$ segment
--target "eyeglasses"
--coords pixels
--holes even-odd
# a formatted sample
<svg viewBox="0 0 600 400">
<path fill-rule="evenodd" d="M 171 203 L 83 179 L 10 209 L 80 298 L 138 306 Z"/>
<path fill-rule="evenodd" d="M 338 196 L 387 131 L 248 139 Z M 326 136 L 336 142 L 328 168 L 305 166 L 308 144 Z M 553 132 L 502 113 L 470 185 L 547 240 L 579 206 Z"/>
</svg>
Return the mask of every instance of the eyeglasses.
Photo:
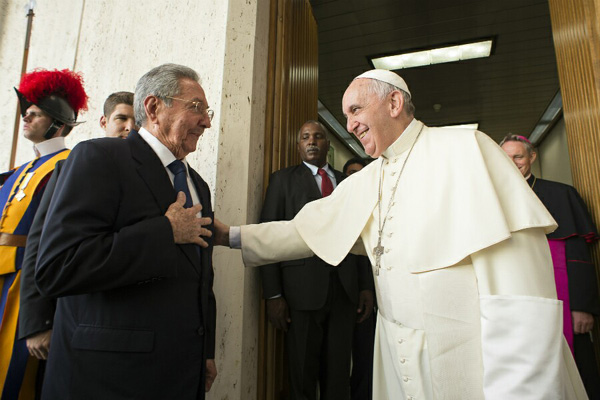
<svg viewBox="0 0 600 400">
<path fill-rule="evenodd" d="M 203 102 L 199 101 L 194 101 L 177 98 L 168 96 L 165 96 L 165 98 L 191 103 L 194 107 L 195 112 L 199 114 L 206 114 L 211 122 L 214 116 L 214 112 L 212 109 L 208 108 L 204 108 L 204 106 Z"/>
</svg>

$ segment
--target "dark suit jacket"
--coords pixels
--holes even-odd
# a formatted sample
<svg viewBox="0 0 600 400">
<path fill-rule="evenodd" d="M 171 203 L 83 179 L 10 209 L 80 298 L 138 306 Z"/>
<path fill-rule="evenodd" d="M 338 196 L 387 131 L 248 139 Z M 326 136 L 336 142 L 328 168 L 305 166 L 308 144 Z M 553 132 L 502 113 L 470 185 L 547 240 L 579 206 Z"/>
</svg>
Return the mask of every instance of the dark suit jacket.
<svg viewBox="0 0 600 400">
<path fill-rule="evenodd" d="M 167 173 L 156 154 L 135 131 L 125 141 L 106 138 L 83 142 L 76 146 L 63 166 L 51 201 L 41 237 L 35 280 L 42 295 L 58 299 L 50 352 L 42 396 L 48 399 L 80 399 L 84 398 L 115 399 L 137 398 L 144 399 L 204 399 L 205 358 L 214 358 L 215 305 L 213 291 L 212 246 L 199 252 L 195 245 L 175 245 L 170 222 L 164 215 L 169 205 L 175 201 L 176 195 Z M 213 217 L 209 189 L 199 175 L 189 169 L 203 206 L 203 216 Z"/>
<path fill-rule="evenodd" d="M 283 262 L 261 267 L 261 272 L 264 297 L 268 299 L 278 294 L 282 294 L 291 308 L 299 310 L 317 310 L 324 306 L 327 296 L 331 268 L 337 268 L 341 282 L 351 301 L 357 304 L 359 290 L 373 290 L 373 281 L 371 268 L 368 263 L 358 263 L 358 256 L 350 255 L 337 267 L 332 267 L 316 256 L 309 258 Z M 306 203 L 316 200 L 322 197 L 314 177 L 308 167 L 304 163 L 280 170 L 271 175 L 261 215 L 261 222 L 281 220 L 291 220 Z M 343 178 L 343 173 L 334 170 L 338 185 Z"/>
<path fill-rule="evenodd" d="M 48 298 L 41 295 L 35 284 L 34 273 L 39 247 L 39 242 L 44 222 L 48 211 L 48 207 L 56 186 L 57 179 L 63 164 L 65 160 L 57 161 L 54 171 L 47 184 L 27 237 L 27 244 L 25 250 L 21 271 L 20 302 L 18 332 L 18 339 L 24 339 L 35 334 L 52 329 L 56 303 L 55 299 Z"/>
</svg>

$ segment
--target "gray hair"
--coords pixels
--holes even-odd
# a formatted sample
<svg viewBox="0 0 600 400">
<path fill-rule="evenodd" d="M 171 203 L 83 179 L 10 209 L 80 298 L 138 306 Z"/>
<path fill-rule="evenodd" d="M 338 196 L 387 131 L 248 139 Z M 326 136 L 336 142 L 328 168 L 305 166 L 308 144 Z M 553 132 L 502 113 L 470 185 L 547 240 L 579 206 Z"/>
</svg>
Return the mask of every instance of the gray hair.
<svg viewBox="0 0 600 400">
<path fill-rule="evenodd" d="M 325 133 L 325 137 L 328 138 L 329 134 L 329 131 L 326 126 L 319 121 L 315 120 L 306 120 L 301 126 L 298 131 L 296 136 L 297 142 L 298 144 L 300 140 L 300 136 L 302 132 L 302 127 L 307 124 L 309 123 L 318 125 L 323 131 Z"/>
<path fill-rule="evenodd" d="M 529 155 L 530 155 L 535 152 L 535 150 L 531 142 L 525 137 L 520 135 L 508 134 L 502 140 L 499 145 L 501 147 L 507 142 L 511 142 L 511 141 L 523 143 Z"/>
<path fill-rule="evenodd" d="M 200 79 L 197 73 L 190 68 L 182 65 L 172 64 L 164 64 L 154 68 L 142 76 L 137 83 L 134 98 L 134 110 L 136 125 L 141 127 L 147 118 L 144 105 L 144 102 L 147 96 L 153 95 L 161 99 L 169 108 L 173 101 L 166 96 L 175 97 L 181 92 L 179 82 L 183 79 L 189 79 L 200 83 Z"/>
<path fill-rule="evenodd" d="M 409 116 L 414 116 L 416 109 L 409 94 L 403 90 L 395 86 L 385 82 L 374 79 L 368 79 L 369 84 L 367 86 L 367 90 L 371 93 L 376 95 L 382 100 L 386 98 L 389 94 L 396 90 L 400 91 L 403 97 L 404 101 L 404 108 Z"/>
</svg>

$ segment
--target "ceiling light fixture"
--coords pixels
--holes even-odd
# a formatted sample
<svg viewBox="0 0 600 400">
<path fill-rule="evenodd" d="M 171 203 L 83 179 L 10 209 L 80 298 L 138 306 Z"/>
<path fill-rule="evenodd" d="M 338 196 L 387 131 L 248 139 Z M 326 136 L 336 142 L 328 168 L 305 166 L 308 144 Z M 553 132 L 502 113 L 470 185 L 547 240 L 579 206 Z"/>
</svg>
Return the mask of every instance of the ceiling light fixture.
<svg viewBox="0 0 600 400">
<path fill-rule="evenodd" d="M 489 57 L 493 46 L 493 38 L 481 41 L 473 42 L 464 44 L 441 47 L 427 50 L 417 51 L 376 58 L 371 58 L 371 62 L 375 68 L 379 69 L 394 70 L 404 69 L 436 64 L 452 62 L 470 59 Z"/>
<path fill-rule="evenodd" d="M 529 136 L 530 142 L 535 146 L 537 146 L 543 137 L 549 130 L 560 115 L 563 109 L 562 97 L 560 91 L 558 91 L 553 98 L 545 111 L 533 130 Z"/>
<path fill-rule="evenodd" d="M 462 129 L 468 129 L 477 130 L 479 125 L 478 123 L 467 123 L 463 124 L 459 124 L 440 126 L 441 127 L 445 128 Z"/>
<path fill-rule="evenodd" d="M 427 126 L 431 127 L 432 128 L 437 128 L 466 129 L 471 129 L 476 130 L 480 127 L 478 122 L 465 122 L 463 123 L 459 123 L 447 125 L 442 125 L 428 124 Z"/>
</svg>

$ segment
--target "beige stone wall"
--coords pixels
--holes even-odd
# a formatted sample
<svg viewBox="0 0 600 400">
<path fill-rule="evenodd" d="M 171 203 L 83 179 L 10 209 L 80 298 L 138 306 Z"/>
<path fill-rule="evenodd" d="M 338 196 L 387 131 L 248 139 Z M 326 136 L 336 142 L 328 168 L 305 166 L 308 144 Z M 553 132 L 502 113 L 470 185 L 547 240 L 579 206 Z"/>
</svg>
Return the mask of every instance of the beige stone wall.
<svg viewBox="0 0 600 400">
<path fill-rule="evenodd" d="M 230 0 L 230 10 L 227 21 L 227 42 L 225 50 L 221 108 L 223 116 L 219 133 L 219 153 L 217 165 L 216 200 L 215 216 L 229 224 L 237 225 L 257 222 L 262 204 L 265 114 L 268 44 L 269 0 Z M 217 389 L 209 399 L 255 399 L 257 394 L 257 372 L 259 305 L 259 282 L 257 269 L 243 269 L 240 251 L 218 248 L 215 252 L 214 262 L 216 271 L 215 291 L 218 303 L 217 362 L 221 371 Z"/>
<path fill-rule="evenodd" d="M 269 0 L 218 0 L 175 1 L 149 0 L 144 1 L 74 0 L 49 1 L 39 0 L 35 11 L 27 71 L 37 68 L 70 68 L 83 73 L 89 99 L 89 111 L 80 116 L 86 123 L 74 129 L 66 141 L 70 148 L 83 140 L 103 136 L 98 124 L 104 101 L 108 94 L 118 90 L 133 90 L 139 77 L 153 67 L 166 62 L 184 64 L 196 70 L 201 75 L 208 101 L 216 114 L 212 128 L 206 131 L 200 141 L 196 152 L 187 157 L 189 162 L 204 178 L 212 189 L 217 216 L 228 223 L 255 222 L 259 213 L 262 189 L 262 172 Z M 215 253 L 215 286 L 218 308 L 216 361 L 220 373 L 208 399 L 252 399 L 256 397 L 256 386 L 258 303 L 257 271 L 244 269 L 238 251 L 218 249 Z M 17 101 L 12 86 L 18 86 L 26 27 L 25 0 L 0 0 L 0 125 L 4 128 L 0 136 L 0 171 L 8 168 Z M 19 138 L 16 166 L 33 158 L 30 142 Z"/>
<path fill-rule="evenodd" d="M 562 117 L 546 137 L 537 149 L 541 173 L 538 176 L 545 179 L 561 182 L 566 184 L 573 185 L 573 181 L 569 155 L 567 141 L 566 131 L 564 119 Z"/>
<path fill-rule="evenodd" d="M 329 136 L 330 142 L 330 146 L 334 148 L 335 155 L 334 158 L 334 163 L 333 168 L 342 172 L 343 172 L 343 167 L 346 162 L 347 161 L 355 156 L 341 141 L 334 136 L 335 135 L 330 134 Z"/>
<path fill-rule="evenodd" d="M 82 140 L 103 136 L 98 121 L 102 113 L 102 105 L 108 94 L 118 90 L 133 90 L 139 77 L 153 67 L 168 62 L 183 64 L 193 68 L 201 75 L 208 100 L 217 113 L 215 124 L 200 141 L 198 151 L 189 159 L 213 188 L 216 177 L 216 153 L 218 140 L 223 60 L 226 38 L 227 2 L 206 0 L 191 2 L 136 1 L 118 2 L 103 0 L 63 0 L 59 1 L 39 1 L 35 11 L 27 71 L 37 68 L 70 68 L 83 73 L 89 99 L 89 111 L 80 116 L 86 123 L 73 130 L 67 141 L 70 148 Z M 8 164 L 17 101 L 12 87 L 18 85 L 25 37 L 26 21 L 23 0 L 2 0 L 2 22 L 0 34 L 0 68 L 4 73 L 0 75 L 0 125 L 6 127 L 0 139 L 0 163 Z M 31 144 L 19 137 L 16 165 L 20 164 L 32 158 Z"/>
</svg>

